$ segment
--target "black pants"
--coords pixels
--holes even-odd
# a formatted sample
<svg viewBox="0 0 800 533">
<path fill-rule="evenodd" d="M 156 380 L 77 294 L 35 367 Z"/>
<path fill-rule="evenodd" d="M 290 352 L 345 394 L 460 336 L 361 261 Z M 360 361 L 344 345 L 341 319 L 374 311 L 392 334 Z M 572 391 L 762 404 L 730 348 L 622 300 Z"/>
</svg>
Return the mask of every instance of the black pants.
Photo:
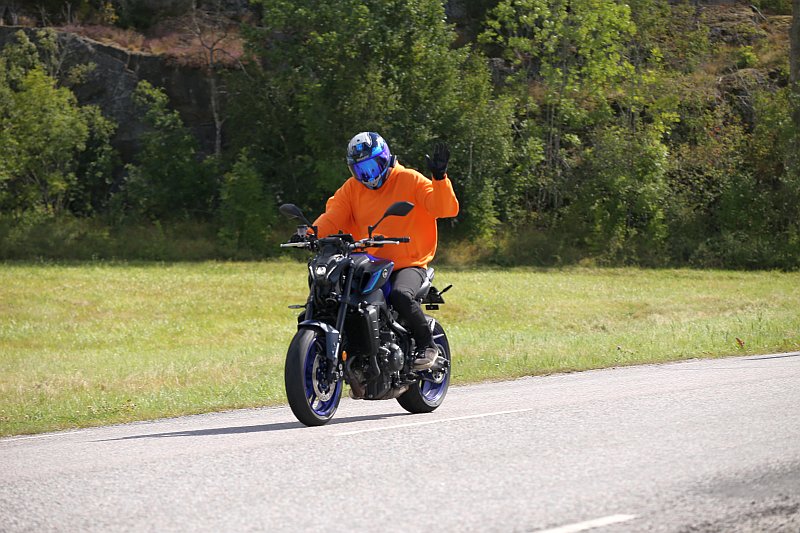
<svg viewBox="0 0 800 533">
<path fill-rule="evenodd" d="M 392 287 L 389 299 L 391 304 L 398 313 L 400 317 L 406 321 L 410 328 L 418 350 L 434 345 L 433 338 L 420 304 L 413 298 L 427 277 L 425 269 L 418 267 L 409 267 L 394 271 L 390 279 Z"/>
</svg>

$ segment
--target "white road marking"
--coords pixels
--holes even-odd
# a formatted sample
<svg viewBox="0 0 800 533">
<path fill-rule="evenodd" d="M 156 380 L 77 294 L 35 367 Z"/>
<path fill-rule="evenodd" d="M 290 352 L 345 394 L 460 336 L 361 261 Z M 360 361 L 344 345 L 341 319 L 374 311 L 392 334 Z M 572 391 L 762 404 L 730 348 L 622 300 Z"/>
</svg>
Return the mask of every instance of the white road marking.
<svg viewBox="0 0 800 533">
<path fill-rule="evenodd" d="M 596 519 L 567 525 L 550 529 L 537 531 L 536 533 L 575 533 L 595 528 L 606 526 L 631 520 L 635 518 L 635 515 L 630 515 L 618 514 Z"/>
<path fill-rule="evenodd" d="M 40 434 L 36 435 L 28 435 L 12 437 L 8 437 L 0 438 L 0 444 L 17 441 L 38 439 L 58 437 L 79 433 L 84 431 L 84 429 L 78 429 L 74 430 L 69 430 L 51 433 Z"/>
<path fill-rule="evenodd" d="M 531 411 L 532 407 L 525 409 L 505 411 L 487 413 L 457 417 L 445 418 L 415 422 L 405 424 L 401 424 L 356 430 L 338 433 L 336 436 L 346 436 L 364 433 L 382 431 L 402 428 L 435 424 L 446 422 L 486 417 L 526 412 Z"/>
</svg>

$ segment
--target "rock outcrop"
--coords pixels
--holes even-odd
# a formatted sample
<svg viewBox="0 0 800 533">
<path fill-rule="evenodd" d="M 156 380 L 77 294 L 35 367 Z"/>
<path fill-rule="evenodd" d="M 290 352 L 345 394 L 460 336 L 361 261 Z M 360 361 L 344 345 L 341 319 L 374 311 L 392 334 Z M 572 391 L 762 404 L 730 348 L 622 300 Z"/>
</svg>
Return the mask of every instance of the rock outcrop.
<svg viewBox="0 0 800 533">
<path fill-rule="evenodd" d="M 186 125 L 195 133 L 201 144 L 202 151 L 209 153 L 213 151 L 214 129 L 210 106 L 209 82 L 201 69 L 178 65 L 160 56 L 126 50 L 69 33 L 58 33 L 63 61 L 60 72 L 67 73 L 72 66 L 83 64 L 94 64 L 95 68 L 90 72 L 84 82 L 72 89 L 82 105 L 98 105 L 105 115 L 117 123 L 118 127 L 113 143 L 119 151 L 124 162 L 130 162 L 138 147 L 138 140 L 145 128 L 140 119 L 141 112 L 134 107 L 131 96 L 139 80 L 146 80 L 155 86 L 163 88 L 169 97 L 172 107 L 179 111 Z M 36 29 L 4 26 L 0 28 L 0 48 L 12 39 L 19 30 L 25 31 L 32 40 L 36 40 Z"/>
</svg>

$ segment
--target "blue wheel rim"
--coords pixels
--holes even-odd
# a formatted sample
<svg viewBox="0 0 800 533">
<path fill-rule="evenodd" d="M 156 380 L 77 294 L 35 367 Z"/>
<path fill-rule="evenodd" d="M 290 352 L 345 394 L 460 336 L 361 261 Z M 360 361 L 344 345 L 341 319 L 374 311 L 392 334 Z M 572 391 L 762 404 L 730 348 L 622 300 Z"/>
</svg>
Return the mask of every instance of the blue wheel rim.
<svg viewBox="0 0 800 533">
<path fill-rule="evenodd" d="M 306 399 L 311 410 L 318 416 L 324 418 L 331 416 L 337 407 L 342 385 L 342 380 L 338 380 L 335 384 L 333 394 L 326 400 L 321 400 L 314 388 L 314 381 L 316 380 L 319 386 L 319 380 L 314 371 L 314 364 L 318 357 L 326 363 L 324 347 L 317 335 L 309 347 L 305 358 L 304 369 L 304 387 Z M 328 392 L 331 385 L 329 384 L 322 390 L 323 386 L 318 387 L 324 393 Z M 317 375 L 325 371 L 323 366 L 319 366 L 317 370 Z"/>
<path fill-rule="evenodd" d="M 444 379 L 440 383 L 436 383 L 426 380 L 420 380 L 420 391 L 424 399 L 430 403 L 434 403 L 441 399 L 441 398 L 446 391 L 450 378 L 450 371 L 449 368 L 445 371 Z M 444 335 L 440 334 L 438 335 L 434 335 L 434 340 L 441 349 L 443 355 L 448 358 L 449 353 L 447 349 L 446 340 L 444 340 Z"/>
</svg>

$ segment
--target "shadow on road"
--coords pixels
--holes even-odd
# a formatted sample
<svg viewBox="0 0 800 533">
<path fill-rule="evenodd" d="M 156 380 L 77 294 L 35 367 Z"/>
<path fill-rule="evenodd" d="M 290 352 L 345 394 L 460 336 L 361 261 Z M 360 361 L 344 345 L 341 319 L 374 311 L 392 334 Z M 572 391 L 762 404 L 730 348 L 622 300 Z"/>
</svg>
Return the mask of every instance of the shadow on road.
<svg viewBox="0 0 800 533">
<path fill-rule="evenodd" d="M 150 438 L 183 437 L 190 437 L 237 434 L 278 431 L 284 430 L 306 428 L 302 423 L 294 421 L 270 424 L 246 426 L 215 428 L 159 433 L 135 435 L 111 439 L 104 439 L 93 442 L 106 442 Z M 347 417 L 332 420 L 327 426 L 339 424 L 373 420 L 381 420 L 401 416 L 406 416 L 410 413 L 388 413 L 390 414 Z"/>
<path fill-rule="evenodd" d="M 778 359 L 796 357 L 800 357 L 800 352 L 793 352 L 795 353 L 780 354 L 776 355 L 760 356 L 747 358 L 747 360 L 754 360 L 752 361 L 771 359 Z"/>
</svg>

